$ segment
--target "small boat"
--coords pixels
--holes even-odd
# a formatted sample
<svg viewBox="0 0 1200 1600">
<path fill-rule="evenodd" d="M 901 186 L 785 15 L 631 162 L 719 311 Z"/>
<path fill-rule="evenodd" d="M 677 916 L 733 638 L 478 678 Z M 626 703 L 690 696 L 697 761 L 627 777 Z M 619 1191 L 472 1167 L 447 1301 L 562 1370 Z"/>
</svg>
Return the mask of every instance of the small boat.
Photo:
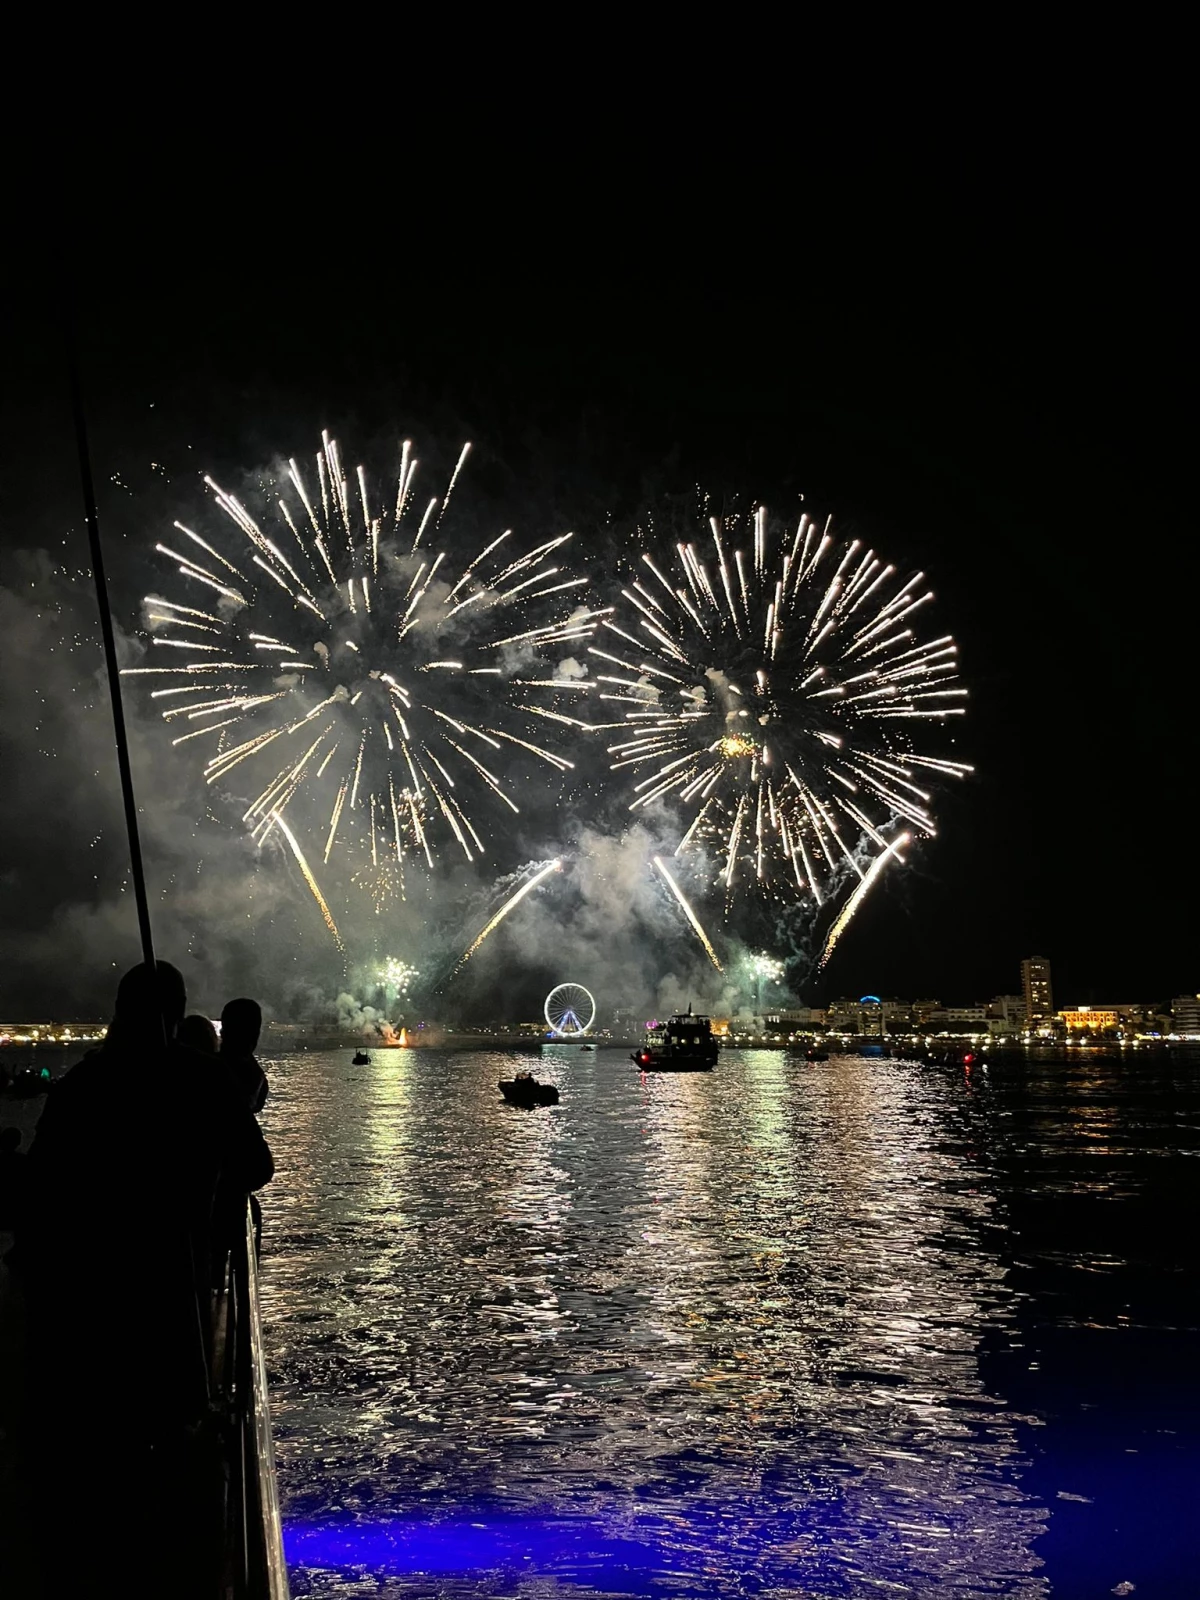
<svg viewBox="0 0 1200 1600">
<path fill-rule="evenodd" d="M 827 1062 L 830 1058 L 828 1052 L 816 1049 L 810 1049 L 806 1051 L 806 1060 L 809 1062 Z"/>
<path fill-rule="evenodd" d="M 718 1044 L 712 1033 L 710 1019 L 706 1016 L 693 1014 L 690 1003 L 687 1012 L 673 1015 L 667 1023 L 648 1033 L 643 1046 L 631 1054 L 631 1060 L 643 1071 L 710 1071 L 717 1064 Z"/>
<path fill-rule="evenodd" d="M 588 1052 L 594 1052 L 597 1048 L 595 1044 L 586 1044 L 579 1047 L 581 1052 L 581 1053 Z"/>
<path fill-rule="evenodd" d="M 559 1104 L 559 1091 L 555 1085 L 541 1083 L 528 1072 L 519 1072 L 510 1080 L 500 1080 L 498 1086 L 506 1102 L 526 1108 Z"/>
<path fill-rule="evenodd" d="M 370 1064 L 370 1055 L 364 1051 L 360 1049 L 355 1054 L 352 1059 L 352 1064 L 357 1065 L 361 1065 Z"/>
</svg>

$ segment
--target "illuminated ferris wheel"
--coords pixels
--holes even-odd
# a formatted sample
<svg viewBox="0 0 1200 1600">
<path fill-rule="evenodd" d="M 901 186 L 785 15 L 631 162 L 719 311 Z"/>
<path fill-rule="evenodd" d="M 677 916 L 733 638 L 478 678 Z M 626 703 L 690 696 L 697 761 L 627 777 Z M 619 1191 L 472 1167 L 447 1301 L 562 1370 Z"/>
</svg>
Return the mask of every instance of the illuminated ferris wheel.
<svg viewBox="0 0 1200 1600">
<path fill-rule="evenodd" d="M 573 1037 L 587 1033 L 594 1019 L 596 1010 L 594 998 L 586 988 L 576 983 L 568 982 L 556 986 L 545 999 L 544 1012 L 548 1024 L 552 1032 L 558 1037 Z"/>
</svg>

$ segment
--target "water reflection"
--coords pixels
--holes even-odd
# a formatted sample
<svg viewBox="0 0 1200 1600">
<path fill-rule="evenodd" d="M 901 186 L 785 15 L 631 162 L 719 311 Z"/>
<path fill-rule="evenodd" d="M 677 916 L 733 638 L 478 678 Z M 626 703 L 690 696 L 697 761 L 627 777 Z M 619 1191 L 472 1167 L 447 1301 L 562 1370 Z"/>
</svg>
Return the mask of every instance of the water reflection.
<svg viewBox="0 0 1200 1600">
<path fill-rule="evenodd" d="M 436 1571 L 438 1593 L 737 1595 L 748 1593 L 1046 1595 L 1033 1546 L 1048 1512 L 1022 1489 L 1017 1421 L 980 1378 L 980 1345 L 1014 1320 L 1013 1291 L 994 1252 L 994 1177 L 981 1159 L 962 1087 L 905 1064 L 844 1058 L 814 1065 L 778 1052 L 726 1052 L 715 1075 L 639 1078 L 617 1052 L 561 1056 L 546 1066 L 563 1088 L 560 1107 L 528 1114 L 502 1104 L 494 1086 L 514 1063 L 494 1053 L 376 1052 L 369 1070 L 336 1056 L 294 1056 L 274 1064 L 269 1122 L 280 1171 L 270 1199 L 266 1283 L 280 1466 L 297 1594 L 422 1593 Z"/>
</svg>

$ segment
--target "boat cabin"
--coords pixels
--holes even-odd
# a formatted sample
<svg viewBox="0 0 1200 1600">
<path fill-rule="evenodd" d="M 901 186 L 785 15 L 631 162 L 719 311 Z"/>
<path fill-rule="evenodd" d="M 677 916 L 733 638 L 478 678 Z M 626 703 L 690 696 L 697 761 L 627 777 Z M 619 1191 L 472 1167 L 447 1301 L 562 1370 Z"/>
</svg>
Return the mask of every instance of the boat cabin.
<svg viewBox="0 0 1200 1600">
<path fill-rule="evenodd" d="M 689 1010 L 687 1014 L 675 1014 L 665 1023 L 646 1034 L 646 1045 L 658 1048 L 673 1048 L 692 1049 L 705 1047 L 712 1036 L 709 1016 L 694 1014 Z"/>
</svg>

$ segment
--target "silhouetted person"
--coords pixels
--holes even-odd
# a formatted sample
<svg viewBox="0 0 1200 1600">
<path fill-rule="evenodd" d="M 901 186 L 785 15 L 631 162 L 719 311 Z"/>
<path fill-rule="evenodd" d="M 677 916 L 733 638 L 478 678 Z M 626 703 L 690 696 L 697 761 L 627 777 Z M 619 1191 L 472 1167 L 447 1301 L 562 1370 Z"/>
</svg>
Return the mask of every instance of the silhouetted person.
<svg viewBox="0 0 1200 1600">
<path fill-rule="evenodd" d="M 183 1018 L 178 1030 L 177 1041 L 180 1045 L 206 1055 L 216 1055 L 218 1051 L 218 1041 L 217 1032 L 211 1020 L 199 1014 L 189 1014 Z"/>
<path fill-rule="evenodd" d="M 221 1013 L 220 1055 L 233 1081 L 253 1112 L 260 1112 L 267 1097 L 268 1087 L 266 1076 L 254 1053 L 260 1037 L 262 1022 L 261 1006 L 253 999 L 240 998 L 228 1001 Z M 214 1215 L 213 1287 L 220 1288 L 228 1256 L 244 1226 L 244 1203 L 242 1197 L 226 1183 L 219 1186 Z M 250 1205 L 253 1218 L 256 1254 L 261 1246 L 262 1212 L 257 1200 L 252 1195 Z"/>
<path fill-rule="evenodd" d="M 251 1110 L 257 1114 L 263 1108 L 268 1092 L 267 1078 L 254 1053 L 260 1038 L 262 1023 L 261 1006 L 252 999 L 240 998 L 229 1001 L 222 1010 L 220 1050 L 234 1077 L 245 1094 Z"/>
<path fill-rule="evenodd" d="M 41 1380 L 32 1390 L 32 1472 L 47 1506 L 52 1593 L 78 1595 L 90 1593 L 105 1550 L 120 1550 L 120 1588 L 125 1595 L 210 1593 L 216 1453 L 205 1427 L 210 1228 L 218 1181 L 243 1195 L 271 1179 L 271 1154 L 244 1099 L 216 1061 L 176 1043 L 187 997 L 179 971 L 159 961 L 156 974 L 142 964 L 122 977 L 109 1036 L 53 1087 L 42 1115 L 28 1159 L 16 1257 L 29 1299 L 30 1327 Z"/>
</svg>

